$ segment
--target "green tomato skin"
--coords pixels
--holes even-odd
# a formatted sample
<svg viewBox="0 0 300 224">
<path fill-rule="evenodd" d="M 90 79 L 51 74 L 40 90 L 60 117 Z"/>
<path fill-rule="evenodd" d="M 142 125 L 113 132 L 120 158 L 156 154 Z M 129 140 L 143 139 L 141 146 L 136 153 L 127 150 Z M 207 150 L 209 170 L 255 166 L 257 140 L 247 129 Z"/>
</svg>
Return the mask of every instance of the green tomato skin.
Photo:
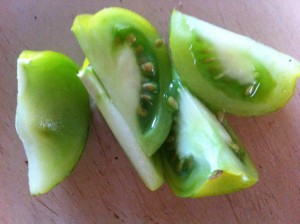
<svg viewBox="0 0 300 224">
<path fill-rule="evenodd" d="M 161 39 L 156 29 L 145 19 L 139 15 L 126 9 L 118 8 L 107 8 L 102 10 L 94 15 L 80 15 L 75 18 L 72 29 L 82 49 L 94 70 L 98 78 L 103 84 L 111 100 L 127 123 L 137 139 L 141 148 L 148 156 L 152 156 L 159 148 L 167 136 L 170 129 L 172 120 L 170 111 L 166 109 L 167 107 L 163 102 L 164 94 L 171 80 L 171 67 L 167 48 Z M 157 89 L 143 96 L 143 84 L 152 83 L 159 85 Z M 140 101 L 141 97 L 150 98 L 149 104 Z M 147 110 L 139 110 L 141 105 L 146 106 Z"/>
<path fill-rule="evenodd" d="M 296 81 L 300 74 L 300 63 L 293 58 L 252 40 L 250 38 L 237 34 L 184 14 L 174 10 L 171 18 L 170 41 L 170 49 L 174 65 L 183 83 L 189 88 L 192 93 L 210 107 L 213 111 L 223 111 L 240 116 L 254 116 L 266 114 L 277 110 L 283 107 L 289 101 L 293 94 L 295 89 Z"/>
<path fill-rule="evenodd" d="M 258 174 L 255 167 L 245 149 L 224 118 L 221 124 L 214 115 L 184 87 L 183 87 L 178 80 L 172 83 L 170 90 L 169 95 L 177 99 L 179 109 L 175 113 L 176 121 L 174 121 L 173 127 L 169 137 L 161 149 L 163 159 L 165 176 L 167 182 L 174 193 L 180 197 L 189 197 L 194 198 L 232 193 L 249 187 L 256 183 L 258 179 Z"/>
<path fill-rule="evenodd" d="M 18 58 L 18 69 L 17 73 L 18 83 L 17 109 L 16 112 L 16 128 L 20 138 L 22 140 L 28 160 L 28 170 L 30 191 L 32 195 L 40 195 L 48 192 L 70 174 L 78 162 L 84 149 L 88 134 L 90 118 L 89 99 L 88 94 L 80 80 L 77 76 L 78 70 L 78 66 L 69 58 L 59 53 L 50 51 L 23 51 Z"/>
</svg>

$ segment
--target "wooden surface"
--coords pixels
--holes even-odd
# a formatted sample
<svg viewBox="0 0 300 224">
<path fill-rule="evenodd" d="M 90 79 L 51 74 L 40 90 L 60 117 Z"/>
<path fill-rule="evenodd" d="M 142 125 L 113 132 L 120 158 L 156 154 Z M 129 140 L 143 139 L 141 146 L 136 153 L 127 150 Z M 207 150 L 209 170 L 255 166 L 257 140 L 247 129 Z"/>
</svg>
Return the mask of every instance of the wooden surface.
<svg viewBox="0 0 300 224">
<path fill-rule="evenodd" d="M 272 223 L 295 224 L 300 222 L 300 111 L 299 82 L 294 97 L 284 109 L 267 116 L 256 118 L 243 118 L 229 117 L 232 125 L 247 147 L 260 173 L 260 181 L 252 188 L 232 195 L 197 199 L 185 199 L 175 198 L 166 185 L 156 192 L 149 192 L 138 177 L 100 115 L 94 111 L 90 133 L 86 149 L 82 158 L 72 175 L 48 194 L 38 197 L 29 196 L 26 159 L 22 145 L 16 133 L 14 120 L 15 115 L 17 87 L 16 72 L 16 60 L 21 51 L 25 49 L 39 50 L 50 49 L 72 56 L 80 65 L 84 57 L 70 29 L 75 15 L 82 13 L 94 13 L 104 7 L 111 6 L 123 6 L 138 12 L 147 18 L 157 27 L 164 37 L 168 38 L 169 15 L 174 8 L 234 31 L 251 37 L 300 59 L 300 1 L 289 0 L 241 1 L 194 0 L 182 1 L 171 0 L 167 1 L 135 1 L 131 0 L 109 1 L 92 0 L 88 1 L 74 0 L 70 1 L 46 0 L 0 0 L 0 153 L 0 223 L 70 223 L 75 224 L 88 223 L 148 223 L 177 224 L 194 223 L 230 224 L 243 223 Z"/>
</svg>

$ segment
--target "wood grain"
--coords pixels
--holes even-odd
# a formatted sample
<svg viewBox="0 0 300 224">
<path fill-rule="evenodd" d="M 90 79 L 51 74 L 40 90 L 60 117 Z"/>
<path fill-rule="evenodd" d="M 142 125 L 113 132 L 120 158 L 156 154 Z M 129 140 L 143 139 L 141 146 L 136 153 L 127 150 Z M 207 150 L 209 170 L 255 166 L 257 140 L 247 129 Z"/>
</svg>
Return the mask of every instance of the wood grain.
<svg viewBox="0 0 300 224">
<path fill-rule="evenodd" d="M 16 72 L 16 60 L 21 51 L 25 49 L 39 50 L 50 49 L 69 55 L 81 64 L 84 57 L 72 33 L 69 31 L 75 16 L 80 13 L 93 13 L 104 7 L 113 6 L 122 6 L 138 12 L 150 20 L 159 30 L 166 39 L 168 38 L 169 17 L 173 8 L 242 34 L 249 36 L 295 57 L 300 61 L 300 13 L 300 2 L 291 0 L 242 1 L 238 0 L 222 1 L 218 0 L 160 1 L 134 1 L 130 0 L 110 1 L 84 1 L 76 0 L 70 1 L 0 0 L 0 158 L 0 223 L 106 223 L 110 224 L 127 223 L 165 224 L 172 223 L 199 223 L 226 224 L 251 223 L 293 224 L 300 223 L 300 104 L 299 83 L 294 96 L 285 108 L 267 116 L 252 118 L 229 117 L 232 125 L 247 147 L 260 173 L 260 181 L 253 187 L 244 191 L 229 195 L 196 199 L 186 199 L 176 198 L 165 185 L 156 192 L 149 192 L 138 177 L 99 113 L 94 108 L 93 118 L 86 150 L 73 173 L 50 193 L 39 197 L 31 197 L 28 190 L 27 165 L 23 147 L 16 133 L 14 120 L 15 114 L 17 89 Z"/>
</svg>

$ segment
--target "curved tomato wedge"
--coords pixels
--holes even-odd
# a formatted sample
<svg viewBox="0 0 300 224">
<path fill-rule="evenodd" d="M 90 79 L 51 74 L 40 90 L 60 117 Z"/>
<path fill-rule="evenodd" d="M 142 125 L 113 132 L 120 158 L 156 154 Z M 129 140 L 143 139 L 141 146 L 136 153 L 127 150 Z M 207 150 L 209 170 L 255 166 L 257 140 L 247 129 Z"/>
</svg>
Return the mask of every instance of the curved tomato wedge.
<svg viewBox="0 0 300 224">
<path fill-rule="evenodd" d="M 300 63 L 290 56 L 286 55 L 246 37 L 221 28 L 187 15 L 174 11 L 171 18 L 170 47 L 174 65 L 182 81 L 193 93 L 213 110 L 224 111 L 237 115 L 246 116 L 266 114 L 279 109 L 285 105 L 292 96 L 294 92 L 296 81 L 300 74 Z"/>
<path fill-rule="evenodd" d="M 48 192 L 70 174 L 78 162 L 84 149 L 88 134 L 90 122 L 90 103 L 88 94 L 81 81 L 77 76 L 79 69 L 75 62 L 66 56 L 56 52 L 50 51 L 23 51 L 18 59 L 18 69 L 17 73 L 18 81 L 18 89 L 16 117 L 16 128 L 20 138 L 22 140 L 28 160 L 28 171 L 30 191 L 32 195 L 40 195 Z"/>
<path fill-rule="evenodd" d="M 144 18 L 137 14 L 128 10 L 120 8 L 107 8 L 102 10 L 94 15 L 80 15 L 76 17 L 72 29 L 81 47 L 91 64 L 95 73 L 105 88 L 110 99 L 130 128 L 130 130 L 136 138 L 141 149 L 149 156 L 153 155 L 159 148 L 167 136 L 171 125 L 171 115 L 163 102 L 163 96 L 171 80 L 171 67 L 169 59 L 167 47 L 155 28 Z"/>
<path fill-rule="evenodd" d="M 223 114 L 214 115 L 177 80 L 172 83 L 167 99 L 167 101 L 174 110 L 175 115 L 173 127 L 167 140 L 161 150 L 163 157 L 165 177 L 170 187 L 178 197 L 200 197 L 217 195 L 230 193 L 250 187 L 258 181 L 258 174 L 244 147 L 229 126 Z"/>
</svg>

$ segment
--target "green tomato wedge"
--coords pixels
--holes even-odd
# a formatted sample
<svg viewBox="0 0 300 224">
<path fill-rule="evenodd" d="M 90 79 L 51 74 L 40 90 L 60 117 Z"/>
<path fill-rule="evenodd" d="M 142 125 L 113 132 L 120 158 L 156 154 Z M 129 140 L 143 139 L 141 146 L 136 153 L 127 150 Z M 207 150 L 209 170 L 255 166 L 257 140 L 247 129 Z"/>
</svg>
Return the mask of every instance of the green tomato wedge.
<svg viewBox="0 0 300 224">
<path fill-rule="evenodd" d="M 48 51 L 25 51 L 20 54 L 17 63 L 18 93 L 17 98 L 16 121 L 16 128 L 19 136 L 23 143 L 28 161 L 28 171 L 30 191 L 32 195 L 40 195 L 48 192 L 70 174 L 78 162 L 84 149 L 88 134 L 90 119 L 90 113 L 89 96 L 83 84 L 77 76 L 78 70 L 78 66 L 69 58 L 59 53 Z"/>
<path fill-rule="evenodd" d="M 300 74 L 300 63 L 293 58 L 255 41 L 245 36 L 240 35 L 184 14 L 175 10 L 171 17 L 170 40 L 170 48 L 174 65 L 182 81 L 190 90 L 195 95 L 205 103 L 213 110 L 222 111 L 241 116 L 253 116 L 266 114 L 282 108 L 289 100 L 292 96 L 294 92 L 296 81 Z"/>
<path fill-rule="evenodd" d="M 119 8 L 107 8 L 102 10 L 94 15 L 79 15 L 75 19 L 72 29 L 84 53 L 90 62 L 97 77 L 103 85 L 111 101 L 120 114 L 129 128 L 130 134 L 134 136 L 139 146 L 148 156 L 152 156 L 159 148 L 162 144 L 167 136 L 170 129 L 172 120 L 171 115 L 164 102 L 164 92 L 166 91 L 171 80 L 171 67 L 167 48 L 157 31 L 146 19 L 135 13 L 125 9 Z M 122 134 L 126 136 L 127 132 Z"/>
<path fill-rule="evenodd" d="M 159 188 L 164 182 L 161 159 L 160 154 L 156 152 L 152 157 L 147 156 L 143 150 L 141 150 L 140 145 L 136 137 L 125 119 L 118 109 L 112 101 L 109 95 L 101 82 L 89 64 L 88 60 L 85 60 L 84 64 L 82 69 L 78 75 L 84 84 L 90 95 L 96 104 L 97 107 L 100 111 L 116 138 L 122 147 L 136 171 L 143 181 L 148 188 L 153 191 Z"/>
<path fill-rule="evenodd" d="M 192 197 L 192 198 L 217 195 L 226 194 L 241 190 L 249 187 L 258 181 L 258 174 L 244 147 L 229 126 L 223 114 L 214 115 L 176 79 L 171 85 L 167 100 L 171 108 L 174 108 L 175 117 L 173 126 L 169 136 L 161 149 L 163 160 L 165 176 L 167 182 L 176 195 L 182 197 Z"/>
</svg>

